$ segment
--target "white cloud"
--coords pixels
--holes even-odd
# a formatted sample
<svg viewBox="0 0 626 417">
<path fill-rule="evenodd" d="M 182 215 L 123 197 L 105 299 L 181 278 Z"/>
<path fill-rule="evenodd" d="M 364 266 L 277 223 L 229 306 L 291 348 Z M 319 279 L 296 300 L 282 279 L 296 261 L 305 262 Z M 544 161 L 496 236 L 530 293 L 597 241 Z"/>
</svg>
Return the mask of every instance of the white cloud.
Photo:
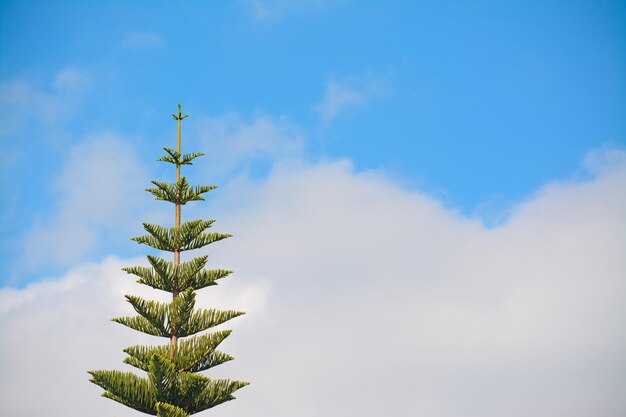
<svg viewBox="0 0 626 417">
<path fill-rule="evenodd" d="M 134 47 L 143 47 L 147 48 L 152 47 L 158 47 L 163 46 L 163 41 L 161 37 L 158 33 L 152 32 L 147 32 L 142 31 L 138 32 L 134 32 L 127 35 L 123 42 L 125 46 Z"/>
<path fill-rule="evenodd" d="M 326 84 L 325 93 L 320 103 L 314 106 L 315 111 L 320 115 L 321 120 L 325 123 L 329 123 L 341 114 L 350 110 L 364 108 L 373 99 L 386 94 L 388 88 L 380 81 L 370 77 L 371 78 L 358 78 L 346 79 L 341 81 L 335 80 L 331 80 Z"/>
<path fill-rule="evenodd" d="M 445 208 L 437 201 L 419 192 L 404 190 L 379 173 L 355 173 L 347 161 L 305 166 L 278 166 L 266 181 L 238 192 L 224 193 L 230 209 L 220 216 L 220 228 L 236 236 L 211 248 L 213 266 L 233 268 L 238 272 L 221 286 L 207 290 L 202 302 L 246 308 L 251 313 L 237 320 L 235 332 L 224 349 L 238 358 L 212 374 L 252 381 L 252 385 L 242 390 L 237 401 L 219 407 L 220 415 L 291 416 L 481 416 L 618 416 L 626 412 L 623 352 L 626 348 L 625 280 L 626 164 L 596 165 L 598 176 L 586 182 L 551 183 L 514 210 L 508 222 L 492 230 Z M 85 369 L 119 367 L 123 347 L 144 339 L 106 319 L 123 311 L 122 293 L 138 292 L 117 269 L 138 261 L 119 261 L 112 258 L 97 264 L 76 267 L 60 280 L 0 291 L 3 375 L 0 405 L 3 415 L 130 416 L 134 413 L 98 396 L 99 390 L 86 382 Z M 38 392 L 40 401 L 27 401 L 28 392 Z M 72 407 L 67 408 L 66 392 L 72 392 Z"/>
<path fill-rule="evenodd" d="M 0 382 L 0 414 L 14 417 L 78 415 L 85 416 L 135 415 L 131 413 L 121 414 L 117 405 L 99 401 L 99 389 L 88 382 L 87 370 L 121 368 L 122 348 L 135 344 L 155 343 L 153 338 L 125 329 L 108 318 L 132 314 L 132 308 L 122 300 L 121 294 L 135 294 L 155 298 L 153 292 L 133 282 L 132 277 L 119 270 L 125 266 L 146 263 L 140 259 L 121 261 L 111 256 L 98 264 L 84 264 L 72 269 L 61 279 L 31 285 L 23 290 L 7 288 L 0 289 L 0 324 L 3 330 L 0 363 L 2 371 Z M 262 282 L 254 285 L 239 285 L 235 284 L 218 289 L 220 303 L 253 312 L 261 309 L 266 288 Z M 37 401 L 30 401 L 21 395 L 37 391 Z M 162 292 L 160 299 L 165 302 Z M 72 405 L 68 406 L 70 396 Z"/>
<path fill-rule="evenodd" d="M 133 221 L 137 221 L 138 214 L 137 207 L 147 200 L 140 191 L 148 185 L 147 174 L 139 162 L 133 147 L 121 137 L 111 134 L 102 134 L 87 138 L 69 150 L 67 162 L 53 185 L 59 196 L 59 200 L 54 211 L 35 221 L 34 225 L 21 239 L 22 258 L 19 264 L 20 271 L 32 271 L 44 264 L 51 265 L 66 265 L 79 261 L 102 241 L 116 232 L 128 228 Z"/>
</svg>

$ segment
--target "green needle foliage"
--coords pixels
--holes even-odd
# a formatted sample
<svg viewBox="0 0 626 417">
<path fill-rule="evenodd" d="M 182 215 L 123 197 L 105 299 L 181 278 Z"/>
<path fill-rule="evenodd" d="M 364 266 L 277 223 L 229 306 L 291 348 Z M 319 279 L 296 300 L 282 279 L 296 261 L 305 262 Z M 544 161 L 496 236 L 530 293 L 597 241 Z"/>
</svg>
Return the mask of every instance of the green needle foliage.
<svg viewBox="0 0 626 417">
<path fill-rule="evenodd" d="M 207 231 L 215 220 L 196 220 L 181 222 L 181 206 L 191 201 L 204 200 L 204 194 L 216 186 L 191 186 L 185 177 L 180 176 L 181 165 L 192 165 L 192 161 L 203 153 L 181 154 L 181 121 L 189 115 L 182 115 L 179 103 L 178 114 L 172 115 L 178 124 L 178 149 L 164 148 L 166 155 L 157 159 L 176 166 L 176 182 L 170 183 L 151 181 L 157 187 L 145 189 L 159 199 L 175 204 L 175 225 L 170 227 L 144 223 L 145 235 L 133 238 L 136 242 L 150 246 L 156 249 L 173 253 L 173 261 L 151 255 L 147 256 L 151 267 L 135 266 L 122 269 L 137 277 L 137 282 L 172 294 L 171 302 L 165 303 L 148 300 L 132 295 L 125 296 L 136 312 L 135 316 L 113 318 L 113 321 L 147 334 L 168 339 L 168 344 L 149 346 L 132 346 L 123 350 L 127 355 L 124 362 L 146 373 L 146 378 L 133 373 L 114 370 L 89 371 L 92 377 L 90 381 L 106 390 L 102 395 L 141 412 L 162 417 L 185 417 L 234 399 L 233 393 L 249 383 L 211 378 L 199 373 L 233 359 L 233 357 L 216 349 L 232 331 L 224 330 L 198 334 L 245 313 L 232 310 L 195 309 L 196 291 L 217 284 L 218 280 L 226 277 L 233 271 L 221 269 L 205 269 L 208 256 L 198 256 L 187 262 L 180 262 L 180 252 L 197 249 L 232 235 Z"/>
</svg>

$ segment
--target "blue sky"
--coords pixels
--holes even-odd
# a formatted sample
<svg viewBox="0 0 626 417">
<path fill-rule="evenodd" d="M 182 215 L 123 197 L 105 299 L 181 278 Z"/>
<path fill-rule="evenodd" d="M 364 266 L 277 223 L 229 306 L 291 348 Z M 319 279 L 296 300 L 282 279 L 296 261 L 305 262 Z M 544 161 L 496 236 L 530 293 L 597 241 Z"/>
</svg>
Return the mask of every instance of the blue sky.
<svg viewBox="0 0 626 417">
<path fill-rule="evenodd" d="M 625 415 L 626 313 L 622 297 L 626 289 L 626 57 L 626 3 L 622 1 L 270 1 L 5 1 L 0 1 L 0 179 L 3 192 L 0 202 L 0 329 L 10 329 L 11 337 L 0 338 L 0 415 L 131 416 L 86 382 L 85 369 L 121 366 L 121 349 L 132 343 L 155 343 L 114 326 L 108 319 L 130 309 L 122 294 L 159 295 L 131 282 L 121 267 L 144 263 L 149 250 L 128 239 L 142 233 L 141 221 L 171 225 L 173 211 L 143 191 L 151 179 L 172 181 L 174 172 L 156 161 L 162 147 L 175 145 L 176 125 L 170 117 L 179 101 L 191 116 L 183 122 L 183 150 L 207 153 L 184 172 L 192 183 L 220 185 L 204 203 L 185 205 L 182 218 L 217 218 L 216 229 L 235 236 L 209 248 L 211 265 L 235 270 L 233 277 L 199 297 L 199 305 L 246 310 L 226 346 L 237 359 L 217 374 L 254 383 L 220 411 L 222 416 L 320 417 L 402 415 L 455 417 Z M 66 405 L 66 392 L 76 393 L 71 411 Z M 34 390 L 42 396 L 36 403 L 23 396 Z"/>
<path fill-rule="evenodd" d="M 311 161 L 348 157 L 358 170 L 381 169 L 409 188 L 424 190 L 465 214 L 480 216 L 489 226 L 503 220 L 509 206 L 523 200 L 547 181 L 581 175 L 580 162 L 587 152 L 605 146 L 622 147 L 626 142 L 626 5 L 618 1 L 508 2 L 301 2 L 181 2 L 174 5 L 167 2 L 47 2 L 2 1 L 1 7 L 0 72 L 3 88 L 3 187 L 7 192 L 2 204 L 3 252 L 10 253 L 12 243 L 37 221 L 44 221 L 58 197 L 52 184 L 73 145 L 97 131 L 122 132 L 141 149 L 140 159 L 148 160 L 159 147 L 170 143 L 174 127 L 167 118 L 179 101 L 192 116 L 237 113 L 245 120 L 261 113 L 286 119 L 304 133 L 306 156 Z M 250 174 L 261 177 L 267 173 L 267 164 L 255 163 Z"/>
<path fill-rule="evenodd" d="M 547 181 L 580 175 L 580 161 L 587 152 L 605 146 L 623 146 L 626 142 L 626 6 L 621 2 L 393 2 L 384 5 L 378 2 L 303 2 L 296 6 L 289 2 L 153 3 L 148 7 L 140 2 L 1 2 L 0 75 L 5 93 L 2 101 L 4 125 L 3 186 L 7 192 L 2 204 L 3 250 L 9 254 L 13 241 L 49 213 L 58 197 L 52 184 L 72 145 L 99 131 L 123 132 L 142 149 L 140 158 L 147 161 L 159 147 L 169 144 L 174 127 L 167 118 L 178 101 L 194 116 L 235 112 L 245 119 L 261 113 L 287 119 L 306 135 L 306 156 L 310 161 L 348 157 L 358 170 L 381 169 L 409 187 L 427 191 L 464 214 L 481 216 L 488 225 L 502 221 L 510 205 L 521 201 Z M 251 175 L 265 176 L 267 164 L 253 164 Z M 17 274 L 9 261 L 3 268 L 4 276 Z M 32 276 L 18 279 L 23 282 L 37 278 Z"/>
</svg>

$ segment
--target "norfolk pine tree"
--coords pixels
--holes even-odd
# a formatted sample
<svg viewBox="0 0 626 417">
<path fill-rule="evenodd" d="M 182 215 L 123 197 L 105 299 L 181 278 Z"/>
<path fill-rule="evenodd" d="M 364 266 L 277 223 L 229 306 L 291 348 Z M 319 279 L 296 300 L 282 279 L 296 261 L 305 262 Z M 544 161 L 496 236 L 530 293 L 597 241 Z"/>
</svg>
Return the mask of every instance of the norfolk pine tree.
<svg viewBox="0 0 626 417">
<path fill-rule="evenodd" d="M 171 115 L 177 122 L 177 149 L 163 148 L 167 154 L 157 159 L 176 166 L 176 183 L 152 181 L 155 187 L 146 189 L 158 199 L 175 204 L 175 225 L 169 228 L 147 223 L 142 224 L 148 234 L 133 238 L 137 242 L 173 254 L 173 261 L 151 255 L 147 256 L 151 267 L 136 266 L 123 269 L 139 278 L 137 282 L 172 294 L 172 302 L 166 303 L 146 300 L 134 295 L 124 296 L 139 315 L 115 318 L 113 321 L 147 334 L 168 339 L 168 344 L 152 346 L 132 346 L 123 350 L 127 355 L 124 362 L 146 372 L 148 377 L 142 377 L 130 372 L 111 370 L 90 371 L 91 381 L 106 390 L 102 395 L 141 412 L 162 417 L 185 417 L 234 399 L 233 393 L 249 383 L 222 379 L 213 379 L 198 373 L 233 359 L 230 355 L 215 349 L 230 334 L 230 330 L 221 330 L 210 333 L 197 334 L 245 313 L 231 310 L 195 309 L 195 291 L 217 284 L 217 280 L 227 277 L 232 271 L 220 269 L 204 270 L 208 256 L 199 256 L 187 262 L 181 262 L 181 252 L 200 248 L 231 236 L 223 233 L 207 232 L 215 220 L 196 220 L 181 222 L 181 207 L 191 201 L 204 200 L 203 194 L 217 187 L 214 186 L 191 186 L 181 174 L 181 165 L 192 165 L 192 161 L 203 153 L 181 154 L 181 122 L 189 115 L 182 115 L 180 103 L 177 114 Z"/>
</svg>

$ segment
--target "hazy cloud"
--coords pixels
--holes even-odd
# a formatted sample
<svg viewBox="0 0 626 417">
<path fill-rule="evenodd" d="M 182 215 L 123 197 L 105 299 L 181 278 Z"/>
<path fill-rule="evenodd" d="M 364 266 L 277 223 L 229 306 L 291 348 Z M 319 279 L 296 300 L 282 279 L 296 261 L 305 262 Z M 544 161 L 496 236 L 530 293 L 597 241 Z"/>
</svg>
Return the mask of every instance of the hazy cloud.
<svg viewBox="0 0 626 417">
<path fill-rule="evenodd" d="M 430 196 L 401 188 L 380 173 L 355 172 L 347 161 L 310 165 L 278 165 L 267 180 L 220 195 L 230 209 L 217 213 L 221 229 L 236 235 L 210 249 L 212 266 L 233 268 L 237 273 L 219 286 L 203 292 L 202 304 L 245 308 L 251 313 L 232 323 L 236 330 L 224 349 L 238 358 L 211 375 L 249 380 L 253 383 L 240 392 L 238 400 L 219 407 L 220 415 L 291 416 L 444 416 L 448 417 L 501 416 L 618 416 L 626 412 L 623 352 L 626 348 L 625 280 L 626 168 L 625 163 L 596 164 L 598 174 L 589 181 L 552 182 L 513 210 L 508 221 L 493 230 L 447 209 Z M 122 293 L 156 294 L 152 290 L 131 286 L 119 268 L 139 261 L 109 258 L 101 263 L 79 266 L 57 281 L 33 284 L 22 290 L 0 290 L 1 324 L 9 336 L 2 339 L 2 414 L 18 417 L 44 414 L 69 416 L 132 416 L 133 412 L 99 396 L 100 390 L 88 384 L 85 369 L 121 367 L 122 347 L 148 340 L 106 319 L 129 310 L 122 301 Z M 625 153 L 617 151 L 594 160 L 622 161 Z M 39 392 L 42 401 L 27 401 L 28 392 Z M 65 393 L 74 392 L 73 406 L 68 409 Z"/>
<path fill-rule="evenodd" d="M 200 149 L 206 150 L 206 155 L 197 168 L 210 170 L 207 176 L 212 178 L 229 176 L 234 170 L 245 171 L 251 168 L 255 163 L 264 162 L 269 163 L 275 160 L 282 160 L 301 157 L 305 146 L 305 141 L 298 127 L 291 123 L 284 117 L 274 117 L 263 114 L 259 114 L 246 118 L 236 113 L 228 113 L 212 117 L 204 117 L 197 123 L 196 132 L 192 133 L 200 143 Z"/>
<path fill-rule="evenodd" d="M 82 261 L 99 249 L 113 243 L 113 239 L 128 239 L 133 233 L 141 230 L 140 221 L 157 221 L 162 218 L 165 206 L 152 204 L 153 196 L 141 191 L 150 184 L 146 168 L 139 158 L 131 140 L 112 134 L 105 133 L 87 137 L 69 150 L 67 160 L 58 177 L 50 180 L 58 199 L 52 210 L 33 220 L 32 227 L 18 239 L 19 260 L 7 282 L 20 283 L 20 274 L 30 275 L 44 265 L 59 267 Z M 230 176 L 245 175 L 261 163 L 268 167 L 276 160 L 300 159 L 305 141 L 297 129 L 284 118 L 256 115 L 248 119 L 232 113 L 202 119 L 195 125 L 199 131 L 193 134 L 201 144 L 194 150 L 204 150 L 206 154 L 201 163 L 185 171 L 183 175 L 190 175 L 200 183 L 214 183 Z M 207 213 L 194 206 L 190 214 L 206 217 Z M 64 74 L 61 82 L 71 82 L 73 74 Z M 139 207 L 151 207 L 147 216 L 145 208 L 140 215 Z"/>
<path fill-rule="evenodd" d="M 23 261 L 19 263 L 21 270 L 32 271 L 44 264 L 53 265 L 65 265 L 82 260 L 88 254 L 112 233 L 129 226 L 130 221 L 137 219 L 137 206 L 146 201 L 142 193 L 138 192 L 148 185 L 147 174 L 139 163 L 135 152 L 128 142 L 113 134 L 101 134 L 86 139 L 69 150 L 67 161 L 53 185 L 60 199 L 53 211 L 36 220 L 32 227 L 21 239 L 20 245 Z"/>
<path fill-rule="evenodd" d="M 60 70 L 47 86 L 33 81 L 21 78 L 6 80 L 0 83 L 0 110 L 3 115 L 10 115 L 10 117 L 3 117 L 3 124 L 0 128 L 0 135 L 5 135 L 19 128 L 25 123 L 39 122 L 54 128 L 59 123 L 73 118 L 73 110 L 81 104 L 84 96 L 91 86 L 92 82 L 91 76 L 79 69 L 71 67 L 67 67 Z"/>
</svg>

